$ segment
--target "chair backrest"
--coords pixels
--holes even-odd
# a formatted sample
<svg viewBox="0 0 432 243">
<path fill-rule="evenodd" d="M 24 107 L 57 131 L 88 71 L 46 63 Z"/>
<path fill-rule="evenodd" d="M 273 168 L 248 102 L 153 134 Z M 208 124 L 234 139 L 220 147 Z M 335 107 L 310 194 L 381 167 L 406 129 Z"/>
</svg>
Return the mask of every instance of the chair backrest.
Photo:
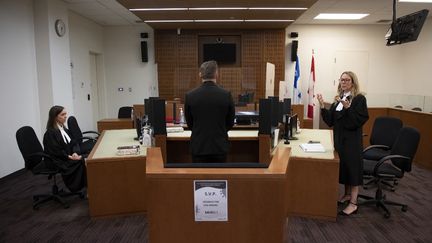
<svg viewBox="0 0 432 243">
<path fill-rule="evenodd" d="M 421 111 L 423 110 L 419 107 L 415 107 L 411 109 L 414 111 Z"/>
<path fill-rule="evenodd" d="M 123 106 L 125 107 L 120 107 L 118 113 L 118 118 L 131 118 L 131 115 L 133 107 L 127 106 Z"/>
<path fill-rule="evenodd" d="M 412 161 L 415 155 L 420 139 L 420 135 L 419 131 L 415 128 L 411 127 L 404 127 L 400 129 L 399 134 L 391 150 L 391 155 L 401 155 L 411 158 L 407 161 L 406 159 L 391 159 L 393 164 L 397 167 L 403 171 L 411 172 Z"/>
<path fill-rule="evenodd" d="M 42 161 L 42 156 L 35 156 L 29 157 L 29 155 L 40 152 L 43 152 L 43 148 L 32 127 L 28 126 L 24 126 L 17 130 L 16 134 L 16 138 L 19 149 L 24 159 L 25 163 L 25 167 L 30 170 L 31 170 L 38 164 Z"/>
<path fill-rule="evenodd" d="M 82 142 L 82 139 L 80 139 L 82 136 L 82 132 L 75 117 L 74 116 L 70 116 L 67 121 L 67 123 L 69 131 L 74 139 L 80 143 Z"/>
<path fill-rule="evenodd" d="M 374 122 L 370 138 L 370 145 L 385 145 L 391 148 L 395 141 L 403 124 L 401 120 L 397 118 L 391 117 L 381 116 L 383 117 L 377 117 Z"/>
</svg>

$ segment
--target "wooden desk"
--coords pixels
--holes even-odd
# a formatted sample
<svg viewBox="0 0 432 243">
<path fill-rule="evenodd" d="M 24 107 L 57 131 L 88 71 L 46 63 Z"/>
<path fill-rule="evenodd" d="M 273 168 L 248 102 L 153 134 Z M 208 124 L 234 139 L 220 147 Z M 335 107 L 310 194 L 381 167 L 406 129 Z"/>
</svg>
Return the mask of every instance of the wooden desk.
<svg viewBox="0 0 432 243">
<path fill-rule="evenodd" d="M 132 120 L 127 118 L 125 119 L 109 118 L 111 119 L 103 119 L 98 121 L 97 124 L 98 129 L 99 133 L 100 133 L 105 130 L 124 129 L 129 129 L 134 128 L 134 124 Z"/>
<path fill-rule="evenodd" d="M 338 186 L 339 159 L 333 150 L 332 135 L 330 130 L 316 130 L 302 129 L 302 133 L 297 135 L 299 140 L 291 141 L 290 147 L 292 155 L 288 164 L 288 168 L 285 192 L 279 195 L 287 195 L 286 203 L 287 215 L 293 215 L 334 220 L 336 219 Z M 146 211 L 146 203 L 147 197 L 145 187 L 145 151 L 142 147 L 142 155 L 123 157 L 115 155 L 116 148 L 121 145 L 138 144 L 133 139 L 136 130 L 130 129 L 128 130 L 112 130 L 104 131 L 98 142 L 87 160 L 88 185 L 90 216 L 97 216 L 115 214 L 121 214 Z M 256 161 L 260 154 L 266 154 L 271 161 L 270 138 L 262 135 L 258 135 L 257 131 L 230 131 L 230 139 L 232 143 L 237 143 L 238 148 L 232 148 L 231 152 L 235 159 L 228 161 L 249 162 Z M 188 140 L 190 135 L 190 130 L 183 133 L 174 133 L 164 138 L 167 143 L 174 143 L 171 145 L 165 146 L 173 155 L 175 160 L 184 156 L 189 156 Z M 304 153 L 297 144 L 310 140 L 320 140 L 326 149 L 327 153 Z M 289 147 L 281 142 L 277 148 Z M 246 156 L 256 158 L 253 160 L 246 160 Z M 265 144 L 257 149 L 258 143 Z M 188 162 L 180 158 L 178 162 Z"/>
<path fill-rule="evenodd" d="M 258 136 L 258 130 L 233 130 L 228 132 L 229 139 L 231 147 L 227 157 L 227 161 L 232 162 L 251 162 L 270 163 L 270 154 L 271 150 L 270 145 L 270 136 L 266 135 L 262 135 Z M 191 130 L 187 130 L 179 133 L 168 133 L 166 137 L 162 135 L 155 145 L 162 148 L 163 158 L 167 161 L 171 163 L 192 162 L 192 158 L 190 154 L 190 142 Z"/>
<path fill-rule="evenodd" d="M 302 129 L 300 134 L 295 135 L 299 140 L 292 140 L 290 144 L 286 145 L 281 141 L 277 147 L 290 147 L 292 150 L 292 156 L 289 163 L 287 193 L 288 215 L 310 217 L 331 220 L 335 221 L 337 214 L 338 182 L 339 174 L 339 158 L 333 147 L 332 130 L 324 130 Z M 265 135 L 258 135 L 258 131 L 234 131 L 228 132 L 231 147 L 227 160 L 229 162 L 253 162 L 257 161 L 264 163 L 271 160 L 271 156 L 270 137 Z M 189 143 L 191 131 L 185 131 L 181 133 L 169 133 L 166 138 L 166 161 L 173 163 L 191 162 L 191 157 L 189 151 Z M 321 142 L 326 149 L 326 153 L 307 153 L 300 149 L 299 144 L 306 143 L 311 140 L 317 140 Z M 259 157 L 267 155 L 264 158 Z"/>
<path fill-rule="evenodd" d="M 288 202 L 288 216 L 299 216 L 317 218 L 335 221 L 337 214 L 337 205 L 339 182 L 339 158 L 333 147 L 332 130 L 322 130 L 302 129 L 301 133 L 296 135 L 299 140 L 291 140 L 289 146 L 281 143 L 277 147 L 291 147 L 291 156 L 288 167 L 288 184 L 287 188 Z M 320 141 L 323 145 L 326 151 L 325 153 L 306 153 L 298 146 L 302 143 L 306 143 L 311 140 Z"/>
<path fill-rule="evenodd" d="M 105 130 L 99 138 L 87 160 L 88 199 L 90 215 L 91 217 L 100 216 L 125 214 L 136 213 L 141 213 L 146 211 L 146 202 L 147 194 L 145 189 L 146 153 L 146 149 L 142 147 L 139 155 L 133 156 L 120 156 L 116 155 L 117 147 L 124 145 L 133 145 L 140 144 L 132 139 L 136 135 L 134 129 L 128 130 Z"/>
<path fill-rule="evenodd" d="M 181 242 L 194 243 L 275 243 L 286 242 L 287 237 L 286 198 L 284 194 L 286 186 L 286 176 L 290 148 L 280 148 L 274 155 L 269 167 L 264 169 L 236 169 L 228 168 L 222 169 L 174 168 L 164 169 L 160 148 L 149 148 L 147 154 L 148 211 L 149 233 L 149 242 L 154 243 Z M 193 180 L 214 180 L 228 180 L 228 222 L 194 222 L 194 195 Z"/>
</svg>

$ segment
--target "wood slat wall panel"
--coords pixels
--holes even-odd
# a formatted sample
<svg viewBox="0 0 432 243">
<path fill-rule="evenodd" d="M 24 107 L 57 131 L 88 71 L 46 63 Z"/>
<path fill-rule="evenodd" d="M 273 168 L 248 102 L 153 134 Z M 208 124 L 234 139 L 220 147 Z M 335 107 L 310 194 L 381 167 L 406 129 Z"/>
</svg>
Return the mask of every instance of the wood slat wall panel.
<svg viewBox="0 0 432 243">
<path fill-rule="evenodd" d="M 255 92 L 254 99 L 264 98 L 265 86 L 265 63 L 270 62 L 274 63 L 276 67 L 276 71 L 275 80 L 283 80 L 285 68 L 285 30 L 245 30 L 231 31 L 227 32 L 218 30 L 191 30 L 185 31 L 179 36 L 175 30 L 157 30 L 155 33 L 155 54 L 158 67 L 159 93 L 159 97 L 169 100 L 176 98 L 184 99 L 184 96 L 187 91 L 196 87 L 201 83 L 198 74 L 199 67 L 198 58 L 198 39 L 199 35 L 220 35 L 222 34 L 241 35 L 241 67 L 220 66 L 220 70 L 218 83 L 227 89 L 232 92 L 234 100 L 237 101 L 238 94 L 246 92 Z M 275 85 L 275 94 L 278 95 L 278 85 Z"/>
</svg>

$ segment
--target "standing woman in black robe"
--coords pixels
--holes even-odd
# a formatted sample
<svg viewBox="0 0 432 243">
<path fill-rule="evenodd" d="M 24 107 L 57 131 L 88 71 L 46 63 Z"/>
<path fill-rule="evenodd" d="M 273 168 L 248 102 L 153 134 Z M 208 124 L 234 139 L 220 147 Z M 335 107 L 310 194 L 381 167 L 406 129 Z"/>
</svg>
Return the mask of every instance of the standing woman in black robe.
<svg viewBox="0 0 432 243">
<path fill-rule="evenodd" d="M 338 202 L 343 204 L 348 203 L 345 209 L 338 213 L 342 215 L 349 215 L 358 211 L 357 198 L 359 191 L 359 187 L 363 182 L 363 158 L 362 153 L 363 149 L 362 136 L 362 127 L 369 118 L 366 99 L 360 92 L 359 84 L 356 74 L 350 71 L 346 71 L 340 76 L 337 94 L 332 105 L 329 109 L 324 109 L 324 101 L 321 94 L 317 95 L 321 110 L 321 115 L 324 121 L 328 126 L 333 127 L 334 143 L 335 150 L 338 152 L 340 160 L 339 177 L 339 183 L 344 184 L 345 188 L 345 193 L 341 197 Z"/>
<path fill-rule="evenodd" d="M 66 186 L 71 192 L 75 192 L 79 191 L 85 187 L 87 183 L 85 163 L 84 162 L 84 157 L 80 153 L 79 145 L 72 137 L 68 130 L 64 125 L 67 118 L 66 110 L 61 106 L 53 106 L 49 111 L 49 115 L 45 133 L 44 136 L 43 141 L 45 152 L 52 157 L 54 163 L 60 170 L 64 182 Z"/>
</svg>

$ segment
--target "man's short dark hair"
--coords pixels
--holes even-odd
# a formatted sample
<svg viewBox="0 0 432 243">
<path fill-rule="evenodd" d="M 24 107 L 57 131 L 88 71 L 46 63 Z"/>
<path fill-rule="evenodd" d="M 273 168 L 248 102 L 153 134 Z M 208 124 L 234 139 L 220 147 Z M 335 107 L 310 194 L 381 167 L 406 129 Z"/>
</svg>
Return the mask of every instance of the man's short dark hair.
<svg viewBox="0 0 432 243">
<path fill-rule="evenodd" d="M 216 61 L 210 60 L 212 61 L 207 61 L 201 64 L 199 71 L 201 75 L 201 78 L 205 80 L 208 79 L 212 79 L 216 78 L 216 74 L 217 72 L 218 66 Z"/>
</svg>

